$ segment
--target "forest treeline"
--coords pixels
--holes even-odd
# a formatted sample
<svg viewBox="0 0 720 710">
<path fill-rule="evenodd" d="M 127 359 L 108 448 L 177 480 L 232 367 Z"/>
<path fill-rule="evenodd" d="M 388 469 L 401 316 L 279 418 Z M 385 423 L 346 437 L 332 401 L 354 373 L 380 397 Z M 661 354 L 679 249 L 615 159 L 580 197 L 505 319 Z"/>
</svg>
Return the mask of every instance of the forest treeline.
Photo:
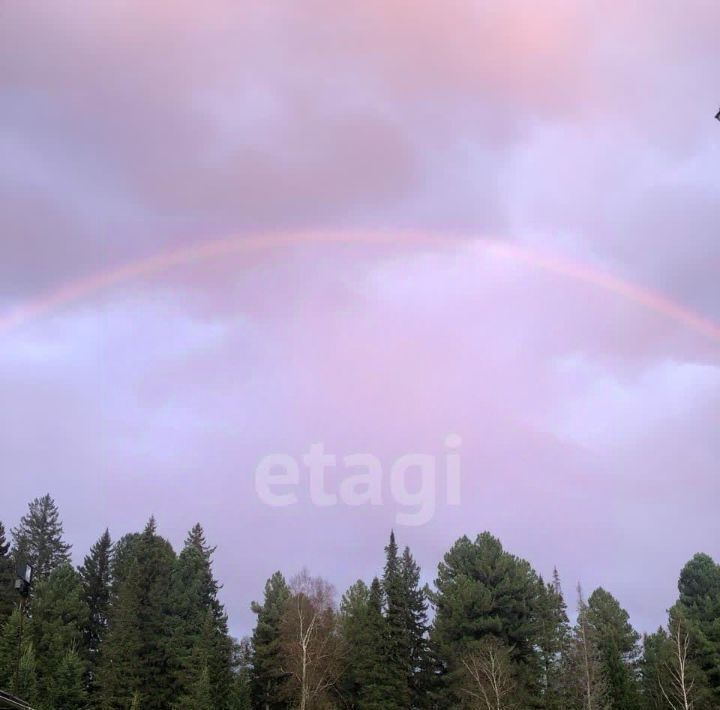
<svg viewBox="0 0 720 710">
<path fill-rule="evenodd" d="M 250 638 L 232 639 L 212 568 L 213 548 L 198 523 L 191 529 L 179 553 L 160 535 L 152 517 L 144 529 L 113 540 L 105 530 L 78 568 L 73 568 L 58 509 L 49 494 L 30 503 L 28 513 L 8 533 L 0 523 L 0 686 L 42 710 L 270 710 L 350 708 L 372 710 L 476 708 L 484 710 L 717 710 L 720 706 L 720 567 L 706 554 L 696 554 L 680 572 L 678 600 L 669 611 L 667 626 L 641 638 L 613 594 L 600 587 L 586 597 L 578 587 L 572 598 L 577 607 L 571 624 L 557 570 L 547 582 L 524 560 L 503 549 L 499 540 L 488 533 L 458 539 L 440 562 L 432 589 L 421 584 L 420 570 L 408 548 L 401 549 L 391 533 L 377 578 L 356 582 L 338 598 L 332 584 L 303 571 L 288 579 L 278 571 L 267 581 L 262 599 L 251 604 L 257 620 Z M 17 565 L 31 564 L 36 572 L 27 603 L 20 605 L 14 586 Z"/>
</svg>

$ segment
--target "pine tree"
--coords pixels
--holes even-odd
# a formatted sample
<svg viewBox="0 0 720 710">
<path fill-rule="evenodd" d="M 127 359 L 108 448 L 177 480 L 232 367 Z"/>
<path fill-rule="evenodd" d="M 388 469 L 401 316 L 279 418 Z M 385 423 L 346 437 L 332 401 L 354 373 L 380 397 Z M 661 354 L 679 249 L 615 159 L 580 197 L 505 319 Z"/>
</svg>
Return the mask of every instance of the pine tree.
<svg viewBox="0 0 720 710">
<path fill-rule="evenodd" d="M 447 684 L 452 696 L 461 656 L 470 648 L 487 636 L 495 636 L 511 653 L 511 659 L 516 672 L 519 692 L 526 694 L 522 701 L 528 708 L 540 703 L 542 670 L 538 651 L 542 628 L 540 621 L 543 586 L 529 563 L 503 550 L 501 542 L 486 532 L 478 536 L 473 543 L 466 536 L 459 539 L 440 563 L 433 600 L 436 610 L 432 633 L 432 637 L 448 666 Z"/>
<path fill-rule="evenodd" d="M 214 708 L 221 710 L 230 706 L 233 683 L 232 671 L 233 655 L 233 644 L 228 634 L 227 619 L 224 609 L 218 598 L 219 586 L 212 574 L 211 559 L 214 549 L 206 544 L 202 527 L 198 524 L 193 528 L 185 542 L 185 546 L 178 558 L 173 571 L 172 590 L 172 608 L 174 616 L 174 640 L 179 665 L 177 674 L 181 697 L 188 699 L 195 697 L 206 684 Z"/>
<path fill-rule="evenodd" d="M 173 671 L 176 665 L 171 627 L 169 621 L 172 615 L 169 604 L 172 572 L 175 556 L 170 544 L 156 533 L 155 519 L 151 518 L 141 535 L 129 539 L 123 548 L 122 579 L 113 595 L 107 633 L 101 648 L 98 669 L 98 681 L 101 687 L 102 708 L 109 710 L 124 710 L 135 701 L 145 710 L 168 710 L 176 697 L 176 678 Z"/>
<path fill-rule="evenodd" d="M 10 545 L 6 538 L 6 534 L 2 522 L 0 522 L 0 627 L 10 615 L 17 604 L 17 600 L 18 594 L 14 588 L 15 576 L 15 566 L 10 551 Z"/>
<path fill-rule="evenodd" d="M 597 588 L 588 599 L 587 620 L 594 631 L 603 667 L 603 674 L 607 683 L 608 697 L 612 710 L 636 710 L 638 703 L 637 668 L 639 635 L 630 625 L 629 616 L 614 597 L 602 588 Z"/>
<path fill-rule="evenodd" d="M 720 566 L 707 554 L 696 554 L 682 569 L 678 583 L 679 597 L 676 610 L 682 614 L 687 623 L 691 644 L 691 659 L 697 671 L 697 687 L 698 695 L 696 705 L 697 710 L 720 707 Z"/>
<path fill-rule="evenodd" d="M 277 572 L 266 582 L 263 604 L 253 602 L 251 608 L 258 618 L 252 637 L 252 667 L 251 690 L 254 707 L 260 710 L 283 710 L 289 706 L 283 697 L 284 674 L 282 670 L 281 654 L 281 623 L 286 606 L 290 597 L 290 590 L 281 572 Z"/>
<path fill-rule="evenodd" d="M 63 528 L 58 509 L 51 496 L 47 493 L 44 497 L 34 499 L 29 505 L 28 513 L 22 517 L 19 525 L 12 530 L 14 545 L 13 552 L 17 564 L 30 564 L 33 568 L 33 580 L 35 585 L 46 579 L 53 569 L 65 563 L 69 563 L 71 546 L 63 540 Z"/>
<path fill-rule="evenodd" d="M 37 664 L 38 694 L 45 704 L 54 707 L 55 689 L 59 681 L 57 676 L 64 673 L 65 677 L 62 683 L 66 683 L 69 670 L 68 653 L 75 653 L 71 665 L 74 670 L 79 666 L 81 680 L 85 669 L 85 659 L 78 656 L 78 652 L 83 648 L 83 636 L 87 623 L 89 612 L 83 599 L 81 581 L 78 573 L 67 563 L 54 569 L 48 578 L 38 584 L 33 602 L 31 631 Z"/>
</svg>

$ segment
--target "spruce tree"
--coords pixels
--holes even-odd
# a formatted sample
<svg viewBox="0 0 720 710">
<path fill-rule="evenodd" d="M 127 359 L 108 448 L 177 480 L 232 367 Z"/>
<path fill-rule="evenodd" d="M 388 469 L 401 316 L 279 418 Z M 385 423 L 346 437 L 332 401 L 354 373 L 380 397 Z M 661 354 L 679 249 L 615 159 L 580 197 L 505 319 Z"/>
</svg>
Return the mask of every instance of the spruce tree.
<svg viewBox="0 0 720 710">
<path fill-rule="evenodd" d="M 155 520 L 151 518 L 141 535 L 129 539 L 123 549 L 122 578 L 113 594 L 107 634 L 101 647 L 98 668 L 98 681 L 101 687 L 102 706 L 104 710 L 124 710 L 135 702 L 145 710 L 168 710 L 177 696 L 175 672 L 176 662 L 172 635 L 170 599 L 172 574 L 175 555 L 169 543 L 157 534 Z"/>
<path fill-rule="evenodd" d="M 5 528 L 0 521 L 0 627 L 10 615 L 17 604 L 18 594 L 14 588 L 15 576 L 16 578 L 14 561 L 10 553 L 10 545 L 6 538 Z"/>
<path fill-rule="evenodd" d="M 59 664 L 53 677 L 53 681 L 49 691 L 49 700 L 47 707 L 57 710 L 76 710 L 87 707 L 87 694 L 85 684 L 85 664 L 76 650 L 70 648 L 64 655 Z"/>
<path fill-rule="evenodd" d="M 69 563 L 71 546 L 63 540 L 63 528 L 58 509 L 51 496 L 47 493 L 44 497 L 34 499 L 29 505 L 28 513 L 22 517 L 19 525 L 13 529 L 13 551 L 17 565 L 28 564 L 33 567 L 33 579 L 35 585 L 48 578 L 53 569 L 65 563 Z"/>
<path fill-rule="evenodd" d="M 127 577 L 131 566 L 135 558 L 135 550 L 143 534 L 135 532 L 123 535 L 113 546 L 113 552 L 111 560 L 110 571 L 111 586 L 110 593 L 111 601 L 116 598 L 122 585 Z"/>
<path fill-rule="evenodd" d="M 107 528 L 102 535 L 92 547 L 79 569 L 83 592 L 83 597 L 90 611 L 90 617 L 87 629 L 87 647 L 94 652 L 97 652 L 107 626 L 107 620 L 110 602 L 111 586 L 112 579 L 111 575 L 113 547 L 109 532 Z"/>
<path fill-rule="evenodd" d="M 408 645 L 407 666 L 411 705 L 414 708 L 428 707 L 432 699 L 431 694 L 434 679 L 428 635 L 428 606 L 426 590 L 420 585 L 420 569 L 410 552 L 409 548 L 405 547 L 400 563 L 400 575 L 403 583 L 405 628 Z"/>
<path fill-rule="evenodd" d="M 209 560 L 213 557 L 212 556 L 216 550 L 216 546 L 211 546 L 207 543 L 202 525 L 200 523 L 196 523 L 189 532 L 185 540 L 184 545 L 185 548 L 194 548 L 204 557 Z"/>
<path fill-rule="evenodd" d="M 350 587 L 342 597 L 340 611 L 340 629 L 347 652 L 347 656 L 341 686 L 341 694 L 349 706 L 358 710 L 384 710 L 387 706 L 387 701 L 389 690 L 389 669 L 386 663 L 387 647 L 386 620 L 383 616 L 383 594 L 381 585 L 378 579 L 374 578 L 370 588 L 360 580 Z"/>
<path fill-rule="evenodd" d="M 206 544 L 202 527 L 198 524 L 191 531 L 175 564 L 173 572 L 171 605 L 174 617 L 174 643 L 178 660 L 177 678 L 180 694 L 186 704 L 193 698 L 197 698 L 199 692 L 208 693 L 214 708 L 221 710 L 230 706 L 233 686 L 232 668 L 233 658 L 233 644 L 228 634 L 227 619 L 224 609 L 218 598 L 219 585 L 213 577 L 211 559 L 214 549 Z"/>
<path fill-rule="evenodd" d="M 20 609 L 16 608 L 2 627 L 0 637 L 0 688 L 7 689 L 27 702 L 32 704 L 37 698 L 37 671 L 35 655 L 32 639 L 32 624 L 31 620 L 22 615 Z"/>
<path fill-rule="evenodd" d="M 281 659 L 281 623 L 286 606 L 290 598 L 290 590 L 281 572 L 275 572 L 266 584 L 263 603 L 253 602 L 251 608 L 258 618 L 252 637 L 252 666 L 251 691 L 254 707 L 258 710 L 284 710 L 288 705 L 283 693 L 284 676 Z"/>
<path fill-rule="evenodd" d="M 557 569 L 553 569 L 553 580 L 544 587 L 540 598 L 539 619 L 540 623 L 539 644 L 542 666 L 542 707 L 546 710 L 562 710 L 562 670 L 561 663 L 563 650 L 567 642 L 569 631 L 569 624 L 566 606 Z"/>
<path fill-rule="evenodd" d="M 90 667 L 89 685 L 91 689 L 96 690 L 95 686 L 96 664 L 101 644 L 107 630 L 111 588 L 111 572 L 113 548 L 109 532 L 107 528 L 85 558 L 83 564 L 79 569 L 81 579 L 83 599 L 88 608 L 88 620 L 84 630 L 84 643 Z"/>
<path fill-rule="evenodd" d="M 77 654 L 84 653 L 84 630 L 87 625 L 89 612 L 83 597 L 80 576 L 69 564 L 64 564 L 52 571 L 48 578 L 37 585 L 32 607 L 31 631 L 37 664 L 38 693 L 44 704 L 54 708 L 56 686 L 66 684 L 68 672 L 79 669 L 81 681 L 85 670 L 85 658 Z M 75 657 L 68 661 L 68 653 L 74 653 Z"/>
<path fill-rule="evenodd" d="M 412 642 L 408 625 L 408 592 L 394 532 L 391 531 L 389 542 L 385 549 L 386 558 L 382 583 L 385 602 L 386 636 L 385 662 L 388 672 L 388 682 L 386 704 L 388 710 L 395 708 L 401 709 L 411 707 L 411 679 L 413 670 L 412 659 Z"/>
<path fill-rule="evenodd" d="M 231 708 L 232 696 L 232 685 L 224 686 L 221 694 L 211 677 L 215 660 L 213 656 L 215 649 L 215 630 L 212 615 L 208 613 L 205 623 L 202 628 L 200 633 L 189 650 L 189 656 L 181 657 L 180 662 L 181 674 L 179 679 L 180 693 L 178 701 L 173 704 L 173 710 L 216 710 L 220 708 Z"/>
</svg>

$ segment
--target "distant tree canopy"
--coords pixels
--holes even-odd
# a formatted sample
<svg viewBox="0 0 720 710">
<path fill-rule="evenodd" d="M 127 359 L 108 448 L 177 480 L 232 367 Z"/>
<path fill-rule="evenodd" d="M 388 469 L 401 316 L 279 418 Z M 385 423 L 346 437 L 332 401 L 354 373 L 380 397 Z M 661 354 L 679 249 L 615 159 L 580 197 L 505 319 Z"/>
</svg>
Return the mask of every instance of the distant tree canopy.
<svg viewBox="0 0 720 710">
<path fill-rule="evenodd" d="M 278 571 L 267 581 L 261 601 L 251 603 L 257 619 L 251 636 L 238 642 L 231 638 L 212 565 L 213 548 L 199 523 L 191 528 L 179 553 L 159 534 L 153 517 L 142 530 L 113 540 L 106 529 L 75 570 L 56 504 L 48 494 L 31 502 L 9 541 L 0 522 L 0 687 L 44 710 L 346 710 L 449 710 L 457 708 L 492 710 L 717 710 L 720 706 L 720 566 L 706 554 L 695 555 L 680 572 L 678 600 L 670 611 L 667 626 L 640 638 L 617 598 L 601 587 L 586 597 L 578 586 L 575 620 L 571 624 L 557 569 L 547 584 L 528 562 L 508 552 L 490 532 L 457 540 L 439 563 L 433 588 L 421 585 L 421 571 L 408 547 L 401 548 L 391 532 L 377 578 L 357 581 L 338 599 L 332 584 L 303 570 L 289 581 Z M 28 563 L 37 571 L 28 601 L 21 607 L 13 586 L 16 565 Z"/>
</svg>

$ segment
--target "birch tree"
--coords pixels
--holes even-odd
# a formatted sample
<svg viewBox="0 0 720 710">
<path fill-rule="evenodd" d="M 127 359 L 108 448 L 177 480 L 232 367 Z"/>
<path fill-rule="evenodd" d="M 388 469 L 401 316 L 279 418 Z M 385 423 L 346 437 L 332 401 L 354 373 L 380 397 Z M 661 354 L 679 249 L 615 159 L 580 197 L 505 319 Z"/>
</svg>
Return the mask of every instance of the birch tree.
<svg viewBox="0 0 720 710">
<path fill-rule="evenodd" d="M 664 664 L 664 672 L 660 675 L 659 683 L 662 695 L 672 710 L 693 710 L 694 704 L 694 680 L 692 676 L 689 658 L 691 642 L 687 627 L 682 615 L 671 616 L 669 641 L 670 657 Z"/>
<path fill-rule="evenodd" d="M 480 642 L 474 650 L 461 656 L 461 664 L 465 672 L 466 683 L 463 689 L 467 707 L 479 710 L 511 710 L 517 706 L 512 700 L 517 689 L 513 676 L 510 650 L 494 637 L 488 637 Z"/>
<path fill-rule="evenodd" d="M 287 677 L 286 689 L 294 706 L 301 710 L 313 710 L 327 706 L 328 699 L 336 688 L 342 670 L 341 663 L 342 655 L 340 638 L 336 628 L 335 597 L 334 587 L 320 577 L 312 577 L 304 570 L 290 581 L 291 594 L 281 625 L 281 646 L 282 668 Z"/>
</svg>

